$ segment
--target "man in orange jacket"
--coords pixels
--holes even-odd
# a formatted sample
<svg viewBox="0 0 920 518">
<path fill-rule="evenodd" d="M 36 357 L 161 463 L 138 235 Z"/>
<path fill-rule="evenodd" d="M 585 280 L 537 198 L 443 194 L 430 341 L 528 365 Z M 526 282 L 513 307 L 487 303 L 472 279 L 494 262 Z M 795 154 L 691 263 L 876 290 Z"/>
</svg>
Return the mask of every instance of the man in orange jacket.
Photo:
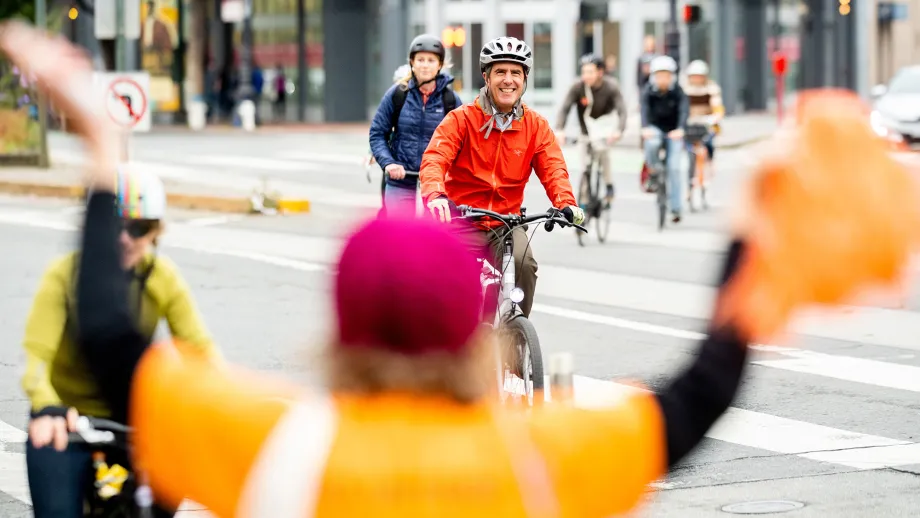
<svg viewBox="0 0 920 518">
<path fill-rule="evenodd" d="M 500 37 L 487 43 L 481 50 L 479 61 L 485 84 L 475 101 L 450 112 L 437 128 L 424 154 L 420 171 L 421 194 L 432 214 L 443 222 L 450 222 L 449 202 L 493 211 L 504 214 L 520 213 L 525 189 L 531 170 L 535 171 L 554 207 L 562 209 L 571 222 L 581 224 L 585 215 L 577 205 L 570 182 L 566 164 L 552 128 L 544 118 L 520 102 L 533 64 L 533 53 L 528 44 L 513 37 Z M 520 306 L 524 316 L 529 316 L 535 291 L 537 264 L 527 243 L 526 230 L 518 227 L 513 234 L 516 281 L 526 295 Z M 475 248 L 488 247 L 495 262 L 500 261 L 504 232 L 491 232 L 489 227 L 499 224 L 483 224 L 478 228 L 487 232 L 463 232 L 463 237 Z"/>
</svg>

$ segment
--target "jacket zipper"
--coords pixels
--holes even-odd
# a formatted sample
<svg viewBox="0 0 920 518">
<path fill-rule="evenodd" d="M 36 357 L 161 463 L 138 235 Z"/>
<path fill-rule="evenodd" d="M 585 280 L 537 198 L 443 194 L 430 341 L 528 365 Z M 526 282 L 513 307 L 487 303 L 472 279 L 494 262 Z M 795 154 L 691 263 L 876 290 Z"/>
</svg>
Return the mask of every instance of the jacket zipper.
<svg viewBox="0 0 920 518">
<path fill-rule="evenodd" d="M 492 190 L 490 194 L 490 198 L 488 208 L 487 210 L 493 210 L 493 204 L 496 187 L 495 177 L 496 169 L 500 161 L 501 153 L 502 150 L 503 132 L 499 132 L 499 140 L 495 158 L 495 162 L 492 169 L 491 178 Z M 494 120 L 492 124 L 494 125 Z"/>
</svg>

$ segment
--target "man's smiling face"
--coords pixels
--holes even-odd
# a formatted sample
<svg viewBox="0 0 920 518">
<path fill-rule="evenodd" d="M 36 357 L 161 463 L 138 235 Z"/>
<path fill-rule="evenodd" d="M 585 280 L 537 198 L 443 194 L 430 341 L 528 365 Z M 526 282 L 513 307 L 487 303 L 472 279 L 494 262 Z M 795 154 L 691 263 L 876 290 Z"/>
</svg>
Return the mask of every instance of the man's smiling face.
<svg viewBox="0 0 920 518">
<path fill-rule="evenodd" d="M 523 94 L 526 77 L 524 73 L 524 69 L 521 64 L 500 62 L 493 65 L 485 77 L 488 89 L 493 101 L 500 112 L 509 113 Z"/>
</svg>

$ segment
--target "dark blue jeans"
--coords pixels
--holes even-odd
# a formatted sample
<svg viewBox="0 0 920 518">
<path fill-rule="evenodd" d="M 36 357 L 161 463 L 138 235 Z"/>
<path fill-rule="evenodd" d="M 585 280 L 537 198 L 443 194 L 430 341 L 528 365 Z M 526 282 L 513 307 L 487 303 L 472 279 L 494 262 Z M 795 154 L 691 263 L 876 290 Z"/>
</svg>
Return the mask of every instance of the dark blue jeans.
<svg viewBox="0 0 920 518">
<path fill-rule="evenodd" d="M 28 479 L 33 506 L 34 516 L 38 518 L 83 518 L 83 491 L 91 481 L 91 453 L 78 446 L 69 446 L 67 450 L 60 452 L 49 446 L 37 449 L 32 445 L 31 440 L 27 440 L 26 449 L 26 458 Z"/>
<path fill-rule="evenodd" d="M 91 453 L 79 445 L 71 445 L 62 453 L 49 446 L 38 449 L 33 447 L 31 440 L 27 439 L 26 450 L 26 458 L 28 479 L 35 518 L 83 518 L 83 501 L 84 491 L 93 480 L 92 461 Z M 175 512 L 155 508 L 154 516 L 158 518 L 171 518 Z"/>
</svg>

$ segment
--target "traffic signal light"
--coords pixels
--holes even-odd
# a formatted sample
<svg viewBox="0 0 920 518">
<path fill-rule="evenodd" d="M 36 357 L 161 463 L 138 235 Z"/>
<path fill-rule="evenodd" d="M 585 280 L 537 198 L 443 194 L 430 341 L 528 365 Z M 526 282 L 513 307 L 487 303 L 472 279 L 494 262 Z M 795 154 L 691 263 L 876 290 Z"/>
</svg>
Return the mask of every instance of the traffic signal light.
<svg viewBox="0 0 920 518">
<path fill-rule="evenodd" d="M 850 4 L 850 0 L 839 0 L 839 13 L 844 16 L 848 15 L 851 9 Z"/>
<path fill-rule="evenodd" d="M 442 32 L 442 43 L 447 47 L 462 47 L 466 42 L 466 34 L 463 27 L 447 27 Z"/>
<path fill-rule="evenodd" d="M 689 24 L 693 24 L 697 23 L 701 20 L 702 16 L 701 6 L 693 4 L 685 4 L 683 12 L 683 18 L 685 23 Z M 848 0 L 839 0 L 842 1 L 850 1 Z"/>
</svg>

